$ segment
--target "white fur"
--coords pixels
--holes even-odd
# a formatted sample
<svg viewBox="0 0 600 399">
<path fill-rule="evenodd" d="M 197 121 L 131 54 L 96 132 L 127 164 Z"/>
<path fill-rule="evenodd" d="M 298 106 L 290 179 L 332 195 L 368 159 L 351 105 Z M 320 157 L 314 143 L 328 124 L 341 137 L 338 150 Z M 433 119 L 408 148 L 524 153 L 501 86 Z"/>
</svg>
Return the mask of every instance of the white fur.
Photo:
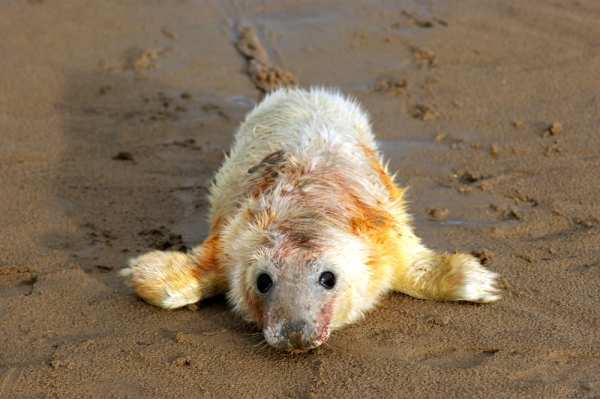
<svg viewBox="0 0 600 399">
<path fill-rule="evenodd" d="M 238 130 L 230 153 L 217 173 L 210 189 L 211 237 L 190 254 L 152 252 L 132 260 L 122 274 L 146 301 L 164 308 L 180 307 L 217 293 L 226 292 L 235 310 L 248 320 L 262 324 L 261 315 L 271 303 L 257 292 L 256 281 L 259 273 L 269 273 L 275 283 L 291 292 L 306 287 L 306 295 L 298 298 L 280 297 L 287 301 L 273 317 L 264 316 L 265 320 L 276 319 L 281 312 L 320 319 L 313 312 L 335 299 L 333 315 L 329 324 L 313 334 L 307 347 L 317 346 L 325 340 L 331 330 L 356 320 L 377 303 L 383 293 L 394 290 L 420 298 L 488 302 L 501 298 L 496 285 L 497 275 L 485 269 L 469 254 L 439 255 L 424 246 L 413 232 L 402 198 L 402 190 L 395 187 L 378 158 L 377 149 L 367 116 L 355 102 L 334 91 L 322 89 L 281 89 L 269 95 L 246 118 Z M 279 325 L 263 326 L 270 343 L 281 348 L 290 347 Z M 335 289 L 327 292 L 318 283 L 319 267 L 325 267 L 339 277 Z M 311 246 L 293 242 L 294 234 L 305 235 L 318 244 Z M 294 272 L 318 273 L 306 276 L 295 281 Z M 282 157 L 268 158 L 280 152 Z M 310 300 L 322 301 L 311 306 Z"/>
<path fill-rule="evenodd" d="M 201 299 L 200 283 L 197 279 L 189 277 L 190 266 L 189 257 L 182 253 L 154 251 L 130 260 L 127 268 L 121 270 L 120 274 L 127 279 L 130 285 L 147 287 L 150 294 L 145 296 L 146 300 L 156 306 L 166 309 L 173 309 L 197 302 Z"/>
<path fill-rule="evenodd" d="M 483 303 L 492 302 L 501 299 L 500 292 L 497 287 L 497 281 L 499 275 L 484 268 L 475 259 L 471 259 L 464 264 L 465 274 L 466 276 L 463 291 L 460 296 L 455 299 L 458 300 Z"/>
</svg>

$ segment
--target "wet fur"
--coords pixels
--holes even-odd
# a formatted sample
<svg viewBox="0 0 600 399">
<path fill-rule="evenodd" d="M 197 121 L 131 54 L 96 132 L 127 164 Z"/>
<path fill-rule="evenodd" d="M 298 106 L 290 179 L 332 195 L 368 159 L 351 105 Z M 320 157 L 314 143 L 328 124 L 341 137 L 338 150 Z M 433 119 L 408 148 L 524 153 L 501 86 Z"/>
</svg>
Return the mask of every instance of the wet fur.
<svg viewBox="0 0 600 399">
<path fill-rule="evenodd" d="M 210 193 L 211 215 L 211 232 L 207 240 L 188 254 L 154 251 L 131 260 L 122 273 L 138 295 L 151 304 L 165 308 L 177 308 L 219 293 L 226 293 L 236 312 L 262 328 L 269 344 L 281 349 L 308 348 L 322 344 L 333 330 L 356 320 L 376 304 L 382 294 L 393 290 L 423 299 L 489 302 L 500 298 L 496 283 L 497 275 L 483 267 L 469 254 L 438 254 L 423 246 L 413 232 L 403 197 L 404 191 L 396 186 L 381 161 L 367 117 L 357 104 L 334 91 L 319 89 L 308 91 L 283 89 L 271 94 L 249 114 L 238 130 L 231 152 L 218 172 Z M 275 289 L 267 295 L 260 294 L 255 287 L 259 273 L 268 273 L 273 276 Z M 295 320 L 306 322 L 305 335 L 297 342 L 291 339 L 284 326 Z M 318 285 L 318 276 L 325 269 L 338 276 L 338 282 L 331 292 Z"/>
</svg>

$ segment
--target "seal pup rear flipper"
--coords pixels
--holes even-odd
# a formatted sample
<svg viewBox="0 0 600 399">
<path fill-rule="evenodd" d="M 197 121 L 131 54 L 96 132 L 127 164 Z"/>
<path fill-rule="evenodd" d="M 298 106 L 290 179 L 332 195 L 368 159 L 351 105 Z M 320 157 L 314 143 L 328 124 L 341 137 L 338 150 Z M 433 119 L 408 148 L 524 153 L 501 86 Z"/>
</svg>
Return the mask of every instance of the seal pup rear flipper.
<svg viewBox="0 0 600 399">
<path fill-rule="evenodd" d="M 220 248 L 218 236 L 211 236 L 202 244 L 197 247 L 190 253 L 186 253 L 170 251 L 153 251 L 129 260 L 127 268 L 123 269 L 120 273 L 128 283 L 143 300 L 155 306 L 166 309 L 173 309 L 195 303 L 201 300 L 227 291 L 227 280 L 219 266 L 217 259 Z"/>
</svg>

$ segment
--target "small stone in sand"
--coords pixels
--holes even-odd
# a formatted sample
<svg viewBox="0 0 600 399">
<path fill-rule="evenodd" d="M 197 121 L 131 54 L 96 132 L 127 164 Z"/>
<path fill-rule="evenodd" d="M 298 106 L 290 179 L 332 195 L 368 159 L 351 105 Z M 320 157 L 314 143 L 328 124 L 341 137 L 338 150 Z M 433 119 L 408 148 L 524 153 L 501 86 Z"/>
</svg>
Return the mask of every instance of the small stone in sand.
<svg viewBox="0 0 600 399">
<path fill-rule="evenodd" d="M 414 118 L 419 119 L 423 121 L 427 121 L 434 120 L 436 117 L 436 112 L 430 107 L 426 105 L 422 104 L 418 104 L 413 107 L 412 106 L 412 111 L 411 113 Z"/>
<path fill-rule="evenodd" d="M 450 212 L 449 210 L 445 208 L 431 207 L 427 210 L 427 214 L 431 219 L 438 220 L 445 220 L 449 214 Z"/>
<path fill-rule="evenodd" d="M 428 323 L 434 324 L 440 326 L 446 326 L 450 324 L 451 320 L 451 318 L 447 316 L 441 316 L 437 317 L 434 317 L 428 320 L 430 322 Z"/>
<path fill-rule="evenodd" d="M 481 249 L 483 250 L 476 251 L 472 251 L 471 254 L 479 260 L 482 265 L 486 265 L 490 263 L 493 257 L 492 253 L 489 250 L 485 249 Z"/>
<path fill-rule="evenodd" d="M 563 131 L 563 127 L 561 123 L 559 122 L 555 122 L 550 126 L 549 126 L 545 132 L 544 131 L 543 137 L 547 137 L 554 136 L 561 134 Z"/>
<path fill-rule="evenodd" d="M 495 156 L 497 156 L 499 152 L 498 146 L 494 144 L 490 146 L 490 155 Z"/>
<path fill-rule="evenodd" d="M 462 195 L 467 195 L 471 192 L 472 188 L 470 186 L 464 185 L 458 188 L 458 193 Z"/>
<path fill-rule="evenodd" d="M 413 63 L 422 69 L 428 67 L 432 67 L 437 65 L 437 58 L 431 49 L 424 48 L 413 48 Z"/>
<path fill-rule="evenodd" d="M 112 158 L 113 160 L 128 161 L 133 161 L 134 159 L 131 153 L 124 151 L 125 152 L 120 152 L 115 156 Z"/>
</svg>

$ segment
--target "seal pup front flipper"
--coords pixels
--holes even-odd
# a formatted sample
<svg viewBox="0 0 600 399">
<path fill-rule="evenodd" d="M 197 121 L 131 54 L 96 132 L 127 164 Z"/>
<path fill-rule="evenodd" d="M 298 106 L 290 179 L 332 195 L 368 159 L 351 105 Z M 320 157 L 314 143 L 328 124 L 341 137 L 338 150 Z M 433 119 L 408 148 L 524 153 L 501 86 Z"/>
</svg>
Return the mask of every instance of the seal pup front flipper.
<svg viewBox="0 0 600 399">
<path fill-rule="evenodd" d="M 226 292 L 227 288 L 227 280 L 219 265 L 218 259 L 220 251 L 220 243 L 218 237 L 212 235 L 202 244 L 197 247 L 190 253 L 186 253 L 170 251 L 153 251 L 129 260 L 128 268 L 122 269 L 120 273 L 128 283 L 143 300 L 155 306 L 166 309 L 174 309 L 198 302 L 203 299 Z"/>
<path fill-rule="evenodd" d="M 364 240 L 371 254 L 367 264 L 369 269 L 371 293 L 374 297 L 386 291 L 385 287 L 417 298 L 444 301 L 465 301 L 485 303 L 501 299 L 501 290 L 498 285 L 498 275 L 482 266 L 475 257 L 467 253 L 441 254 L 434 251 L 421 244 L 421 240 L 414 234 L 413 229 L 402 209 L 404 206 L 400 196 L 396 202 L 396 206 L 389 210 L 380 209 L 363 204 L 356 200 L 352 202 L 359 205 L 350 223 L 353 232 Z M 394 188 L 400 194 L 401 189 Z"/>
<path fill-rule="evenodd" d="M 374 276 L 392 274 L 392 289 L 417 298 L 445 301 L 466 301 L 482 303 L 492 302 L 501 299 L 501 290 L 498 286 L 499 275 L 483 267 L 475 257 L 467 253 L 445 254 L 437 253 L 422 245 L 420 239 L 415 235 L 405 208 L 405 203 L 403 199 L 404 190 L 397 186 L 372 148 L 361 147 L 382 186 L 388 194 L 384 200 L 389 201 L 385 210 L 361 205 L 361 218 L 353 219 L 354 230 L 367 240 L 373 253 L 377 254 L 371 261 L 369 266 L 374 270 Z"/>
<path fill-rule="evenodd" d="M 403 274 L 399 274 L 394 282 L 394 289 L 401 292 L 417 298 L 445 301 L 465 301 L 481 303 L 487 303 L 501 299 L 501 290 L 498 286 L 497 280 L 499 275 L 483 267 L 477 259 L 468 253 L 444 254 L 439 254 L 421 246 L 417 249 L 412 262 Z"/>
</svg>

